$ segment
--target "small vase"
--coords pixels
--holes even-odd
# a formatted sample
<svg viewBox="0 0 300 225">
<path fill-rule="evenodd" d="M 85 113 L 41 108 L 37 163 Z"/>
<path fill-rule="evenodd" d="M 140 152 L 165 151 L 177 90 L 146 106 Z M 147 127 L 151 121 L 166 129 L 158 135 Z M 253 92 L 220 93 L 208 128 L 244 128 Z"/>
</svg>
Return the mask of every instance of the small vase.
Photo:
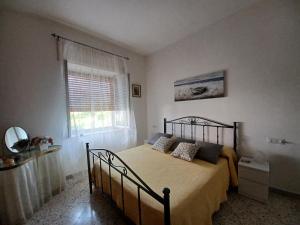
<svg viewBox="0 0 300 225">
<path fill-rule="evenodd" d="M 49 146 L 49 143 L 42 143 L 44 144 L 39 144 L 38 147 L 39 150 L 42 151 L 47 151 Z"/>
</svg>

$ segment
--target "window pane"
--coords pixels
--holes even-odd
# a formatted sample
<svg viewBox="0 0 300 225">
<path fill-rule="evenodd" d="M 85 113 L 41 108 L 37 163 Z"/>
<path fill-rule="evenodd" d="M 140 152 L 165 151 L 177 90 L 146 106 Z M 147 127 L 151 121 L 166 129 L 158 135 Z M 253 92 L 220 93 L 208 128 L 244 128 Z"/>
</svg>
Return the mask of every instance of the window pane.
<svg viewBox="0 0 300 225">
<path fill-rule="evenodd" d="M 129 127 L 129 119 L 128 82 L 126 76 L 122 76 L 115 73 L 109 73 L 91 68 L 85 66 L 85 70 L 82 70 L 82 65 L 69 64 L 68 65 L 68 73 L 66 77 L 66 82 L 68 94 L 68 104 L 70 115 L 70 125 L 71 135 L 78 134 L 92 133 L 107 129 L 125 127 Z"/>
<path fill-rule="evenodd" d="M 113 126 L 112 121 L 112 111 L 104 111 L 100 112 L 95 112 L 94 118 L 95 120 L 95 128 L 96 128 L 112 127 Z"/>
<path fill-rule="evenodd" d="M 97 112 L 72 112 L 70 113 L 71 117 L 71 126 L 72 128 L 83 129 L 92 129 L 101 128 L 112 127 L 113 125 L 112 120 L 112 116 L 113 112 L 111 111 L 99 111 Z"/>
<path fill-rule="evenodd" d="M 128 111 L 117 111 L 115 114 L 115 118 L 116 126 L 127 126 L 125 127 L 129 126 L 128 121 L 129 121 L 128 116 L 129 116 L 127 112 Z"/>
<path fill-rule="evenodd" d="M 70 112 L 71 120 L 71 128 L 84 129 L 91 129 L 92 127 L 92 117 L 91 112 Z"/>
</svg>

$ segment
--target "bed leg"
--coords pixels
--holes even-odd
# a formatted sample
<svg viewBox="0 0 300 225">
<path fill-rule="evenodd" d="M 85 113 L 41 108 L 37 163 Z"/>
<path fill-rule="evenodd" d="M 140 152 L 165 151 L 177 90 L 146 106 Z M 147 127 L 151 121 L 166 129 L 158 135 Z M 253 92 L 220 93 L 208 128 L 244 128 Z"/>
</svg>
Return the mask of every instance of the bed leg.
<svg viewBox="0 0 300 225">
<path fill-rule="evenodd" d="M 237 150 L 237 122 L 234 122 L 234 135 L 233 133 L 234 137 L 234 149 L 236 153 Z"/>
<path fill-rule="evenodd" d="M 164 200 L 164 225 L 171 225 L 170 218 L 170 189 L 168 188 L 164 188 L 163 190 L 164 198 L 163 196 Z"/>
<path fill-rule="evenodd" d="M 92 178 L 91 171 L 90 162 L 89 147 L 89 143 L 86 143 L 86 147 L 87 161 L 88 170 L 89 186 L 90 194 L 92 194 Z"/>
<path fill-rule="evenodd" d="M 164 118 L 164 134 L 168 133 L 167 132 L 167 120 L 168 119 Z"/>
</svg>

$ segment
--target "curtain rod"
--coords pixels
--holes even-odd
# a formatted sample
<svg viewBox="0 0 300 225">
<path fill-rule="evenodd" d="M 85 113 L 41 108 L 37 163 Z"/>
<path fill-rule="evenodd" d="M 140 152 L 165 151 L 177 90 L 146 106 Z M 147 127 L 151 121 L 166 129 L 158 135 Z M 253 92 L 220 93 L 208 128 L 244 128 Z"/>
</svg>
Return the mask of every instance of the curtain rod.
<svg viewBox="0 0 300 225">
<path fill-rule="evenodd" d="M 94 49 L 99 51 L 104 52 L 108 54 L 110 54 L 118 57 L 123 58 L 127 60 L 129 60 L 129 57 L 127 57 L 113 53 L 102 49 L 99 49 L 95 47 L 79 42 L 75 41 L 70 39 L 56 34 L 57 33 L 53 33 L 51 34 L 54 38 L 58 39 L 62 39 L 67 40 L 80 45 Z"/>
</svg>

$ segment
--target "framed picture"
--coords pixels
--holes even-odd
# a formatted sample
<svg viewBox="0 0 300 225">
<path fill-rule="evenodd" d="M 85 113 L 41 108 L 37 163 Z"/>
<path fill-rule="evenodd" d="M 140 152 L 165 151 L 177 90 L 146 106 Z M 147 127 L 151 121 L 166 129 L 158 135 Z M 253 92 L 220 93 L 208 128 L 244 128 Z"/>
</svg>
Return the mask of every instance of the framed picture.
<svg viewBox="0 0 300 225">
<path fill-rule="evenodd" d="M 132 84 L 132 97 L 141 97 L 141 85 L 137 84 Z"/>
<path fill-rule="evenodd" d="M 225 97 L 224 81 L 225 75 L 225 71 L 218 71 L 214 72 L 200 75 L 180 80 L 174 81 L 175 97 L 175 101 L 182 101 L 202 99 L 212 98 Z"/>
</svg>

